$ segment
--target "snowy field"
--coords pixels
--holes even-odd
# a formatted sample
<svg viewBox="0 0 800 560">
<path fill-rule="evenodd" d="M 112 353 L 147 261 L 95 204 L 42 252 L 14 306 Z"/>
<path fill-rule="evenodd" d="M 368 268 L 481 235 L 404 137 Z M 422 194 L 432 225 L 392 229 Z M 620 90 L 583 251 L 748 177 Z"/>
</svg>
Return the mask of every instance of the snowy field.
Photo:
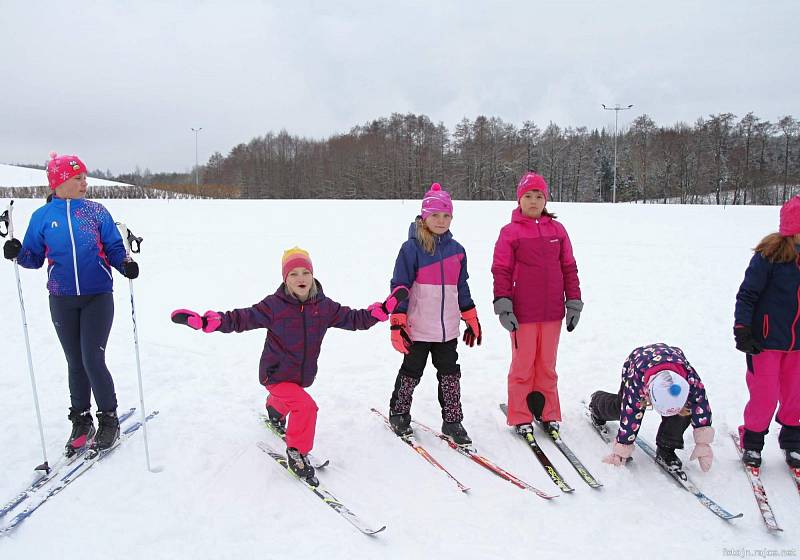
<svg viewBox="0 0 800 560">
<path fill-rule="evenodd" d="M 279 444 L 257 421 L 266 396 L 256 374 L 265 332 L 205 335 L 170 323 L 169 312 L 176 308 L 228 310 L 253 304 L 278 287 L 282 250 L 296 244 L 309 250 L 326 295 L 344 304 L 361 308 L 385 296 L 397 252 L 418 209 L 419 201 L 104 201 L 114 217 L 144 238 L 135 287 L 146 404 L 162 413 L 149 427 L 151 460 L 163 472 L 148 473 L 140 435 L 44 506 L 7 538 L 0 538 L 0 559 L 99 557 L 205 559 L 238 558 L 608 558 L 716 558 L 773 551 L 800 555 L 799 499 L 777 445 L 777 425 L 769 435 L 762 475 L 784 534 L 767 535 L 728 433 L 739 424 L 746 399 L 744 356 L 734 349 L 732 333 L 734 298 L 753 247 L 762 236 L 777 229 L 778 207 L 549 204 L 571 233 L 586 307 L 576 331 L 562 334 L 559 361 L 564 438 L 605 487 L 598 491 L 584 484 L 549 440 L 541 445 L 576 492 L 548 502 L 504 482 L 422 432 L 418 438 L 453 474 L 473 489 L 466 495 L 388 432 L 369 407 L 386 409 L 401 356 L 392 349 L 386 323 L 362 332 L 330 330 L 324 342 L 317 381 L 310 389 L 320 408 L 315 454 L 332 461 L 318 478 L 349 507 L 373 525 L 387 524 L 387 530 L 372 539 L 359 533 L 289 476 L 255 446 L 258 439 Z M 704 492 L 744 518 L 727 523 L 718 519 L 665 475 L 637 449 L 632 466 L 619 470 L 600 463 L 607 449 L 583 419 L 580 401 L 596 389 L 617 390 L 622 361 L 635 346 L 659 341 L 682 347 L 707 386 L 717 432 L 714 468 L 703 474 L 694 461 L 686 469 Z M 471 288 L 485 332 L 483 347 L 460 347 L 465 425 L 480 452 L 531 484 L 551 492 L 557 491 L 528 449 L 506 427 L 497 403 L 505 401 L 510 339 L 492 314 L 491 255 L 499 228 L 507 222 L 514 203 L 455 201 L 454 235 L 467 249 Z M 0 390 L 2 468 L 0 472 L 0 503 L 17 492 L 41 458 L 11 262 L 0 261 L 0 303 L 4 312 Z M 49 317 L 44 270 L 22 272 L 22 279 L 49 457 L 54 461 L 69 432 L 66 364 Z M 115 274 L 116 316 L 107 355 L 122 410 L 139 403 L 127 280 Z M 430 365 L 415 395 L 412 416 L 438 427 L 435 373 Z M 18 200 L 14 211 L 20 238 L 38 201 Z M 659 417 L 648 413 L 641 433 L 653 442 Z M 682 456 L 687 464 L 692 442 L 690 429 Z"/>
</svg>

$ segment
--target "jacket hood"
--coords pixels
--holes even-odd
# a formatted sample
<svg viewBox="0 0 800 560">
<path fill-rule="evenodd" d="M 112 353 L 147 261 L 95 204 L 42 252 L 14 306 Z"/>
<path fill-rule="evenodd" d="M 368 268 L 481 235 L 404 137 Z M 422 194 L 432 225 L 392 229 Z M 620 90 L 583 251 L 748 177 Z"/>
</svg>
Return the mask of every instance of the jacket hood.
<svg viewBox="0 0 800 560">
<path fill-rule="evenodd" d="M 273 295 L 290 305 L 294 305 L 298 306 L 317 302 L 325 298 L 324 292 L 320 282 L 316 279 L 314 279 L 317 289 L 317 293 L 312 297 L 303 302 L 301 302 L 296 298 L 287 294 L 286 291 L 286 287 L 285 283 L 281 283 Z"/>
<path fill-rule="evenodd" d="M 409 227 L 408 234 L 408 239 L 417 240 L 417 234 L 416 221 L 412 221 Z M 439 236 L 441 244 L 442 243 L 446 242 L 453 238 L 451 231 L 448 229 L 445 233 Z"/>
<path fill-rule="evenodd" d="M 527 224 L 534 222 L 535 218 L 531 218 L 523 215 L 521 210 L 518 206 L 516 209 L 512 211 L 511 221 L 514 223 Z M 537 219 L 542 223 L 547 223 L 553 220 L 548 216 L 542 215 Z"/>
</svg>

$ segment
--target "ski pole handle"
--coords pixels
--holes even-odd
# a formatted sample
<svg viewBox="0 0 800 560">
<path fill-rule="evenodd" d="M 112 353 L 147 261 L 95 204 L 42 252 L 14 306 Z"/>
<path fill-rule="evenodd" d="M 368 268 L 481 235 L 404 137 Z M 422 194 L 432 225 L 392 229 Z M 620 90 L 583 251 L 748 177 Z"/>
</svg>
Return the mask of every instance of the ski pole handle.
<svg viewBox="0 0 800 560">
<path fill-rule="evenodd" d="M 129 254 L 136 254 L 140 253 L 140 248 L 143 238 L 135 236 L 131 230 L 124 223 L 116 222 L 118 228 L 123 239 L 126 249 Z"/>
<path fill-rule="evenodd" d="M 13 206 L 13 200 L 11 200 L 8 207 L 0 216 L 0 237 L 4 238 L 8 236 L 13 238 L 13 222 L 12 218 Z"/>
</svg>

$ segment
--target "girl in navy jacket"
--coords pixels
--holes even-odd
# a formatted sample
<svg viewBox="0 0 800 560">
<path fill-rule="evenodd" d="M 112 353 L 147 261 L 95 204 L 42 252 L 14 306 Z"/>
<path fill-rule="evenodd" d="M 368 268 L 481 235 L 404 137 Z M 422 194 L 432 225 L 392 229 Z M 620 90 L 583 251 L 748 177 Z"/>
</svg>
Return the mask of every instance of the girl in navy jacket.
<svg viewBox="0 0 800 560">
<path fill-rule="evenodd" d="M 774 415 L 781 428 L 778 442 L 785 453 L 787 463 L 794 468 L 800 468 L 800 255 L 800 196 L 796 196 L 783 205 L 780 211 L 779 232 L 768 235 L 756 247 L 736 297 L 734 334 L 737 349 L 746 353 L 746 380 L 750 398 L 744 409 L 744 423 L 739 429 L 745 463 L 754 467 L 760 467 L 764 439 Z"/>
</svg>

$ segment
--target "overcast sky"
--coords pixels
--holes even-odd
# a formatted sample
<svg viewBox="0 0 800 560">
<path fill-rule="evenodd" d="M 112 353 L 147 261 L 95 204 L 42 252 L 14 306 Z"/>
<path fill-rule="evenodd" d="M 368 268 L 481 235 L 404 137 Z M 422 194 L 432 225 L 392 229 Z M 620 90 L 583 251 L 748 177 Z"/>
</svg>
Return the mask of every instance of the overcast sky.
<svg viewBox="0 0 800 560">
<path fill-rule="evenodd" d="M 203 164 L 215 150 L 227 155 L 231 147 L 272 130 L 321 139 L 394 112 L 423 114 L 451 128 L 464 117 L 495 116 L 518 125 L 528 119 L 545 126 L 551 121 L 563 126 L 613 127 L 613 112 L 602 110 L 601 104 L 635 104 L 634 109 L 621 114 L 621 125 L 644 112 L 664 126 L 724 111 L 741 116 L 750 111 L 770 121 L 787 114 L 799 117 L 800 2 L 794 0 L 544 1 L 301 1 L 138 1 L 119 2 L 0 0 L 0 163 L 43 163 L 51 150 L 79 155 L 89 168 L 124 173 L 137 166 L 155 171 L 188 171 L 195 162 L 195 128 L 199 127 L 199 160 Z"/>
</svg>

